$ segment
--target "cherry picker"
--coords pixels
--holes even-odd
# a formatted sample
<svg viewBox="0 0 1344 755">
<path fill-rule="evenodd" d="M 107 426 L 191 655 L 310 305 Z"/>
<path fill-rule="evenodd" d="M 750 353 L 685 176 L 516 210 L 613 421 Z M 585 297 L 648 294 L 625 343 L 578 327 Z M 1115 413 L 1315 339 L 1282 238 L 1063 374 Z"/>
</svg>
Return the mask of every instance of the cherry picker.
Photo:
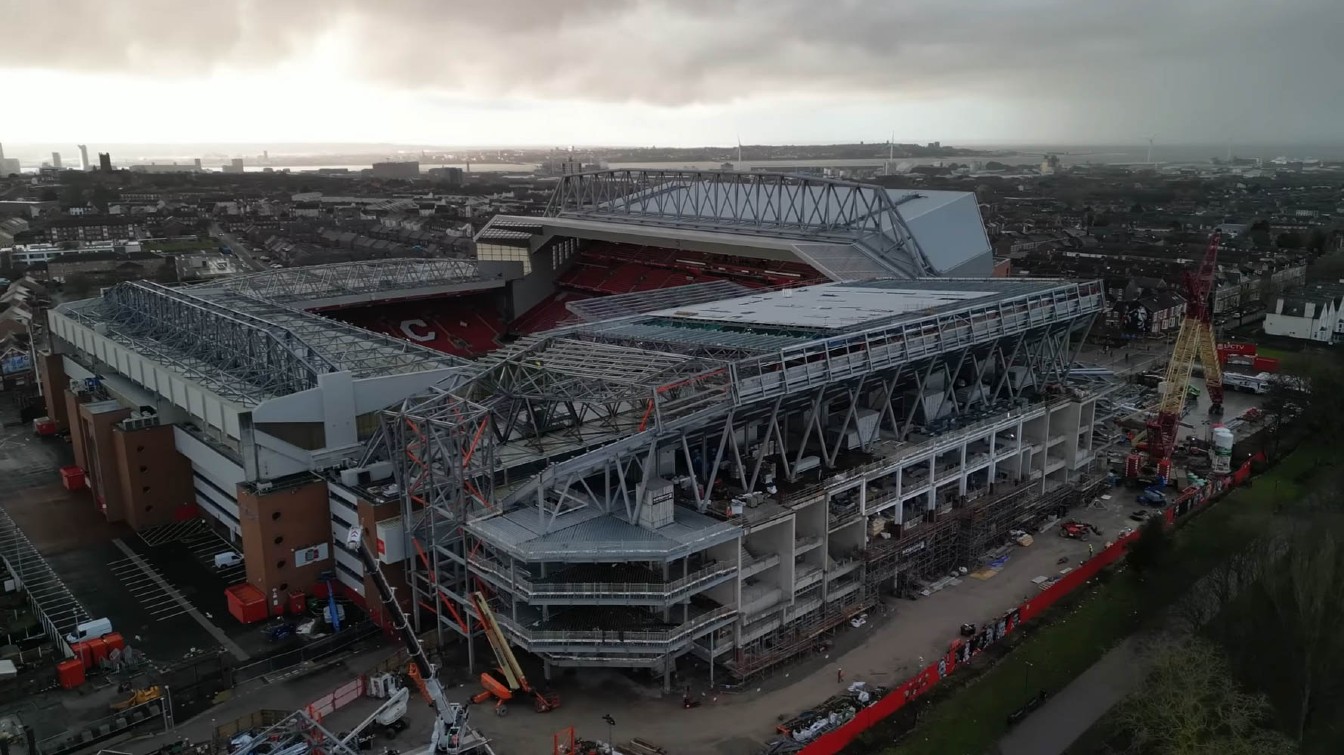
<svg viewBox="0 0 1344 755">
<path fill-rule="evenodd" d="M 373 579 L 381 600 L 410 657 L 409 675 L 415 680 L 434 708 L 436 715 L 430 746 L 413 755 L 494 755 L 486 739 L 468 725 L 468 708 L 462 704 L 448 701 L 442 685 L 436 675 L 436 669 L 430 662 L 405 613 L 397 602 L 392 589 L 381 570 L 378 561 L 364 541 L 363 527 L 351 528 L 345 546 L 359 558 L 367 575 Z"/>
</svg>

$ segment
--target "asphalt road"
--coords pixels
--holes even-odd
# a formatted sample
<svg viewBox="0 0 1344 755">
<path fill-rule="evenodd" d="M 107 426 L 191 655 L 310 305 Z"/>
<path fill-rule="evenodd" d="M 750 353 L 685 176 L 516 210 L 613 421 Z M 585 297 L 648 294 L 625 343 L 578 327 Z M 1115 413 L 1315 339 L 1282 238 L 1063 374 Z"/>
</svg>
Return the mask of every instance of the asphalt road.
<svg viewBox="0 0 1344 755">
<path fill-rule="evenodd" d="M 253 256 L 250 248 L 247 243 L 224 231 L 218 224 L 214 222 L 211 226 L 210 233 L 217 238 L 231 250 L 237 258 L 241 260 L 253 270 L 259 271 L 267 269 L 267 265 L 259 261 Z"/>
</svg>

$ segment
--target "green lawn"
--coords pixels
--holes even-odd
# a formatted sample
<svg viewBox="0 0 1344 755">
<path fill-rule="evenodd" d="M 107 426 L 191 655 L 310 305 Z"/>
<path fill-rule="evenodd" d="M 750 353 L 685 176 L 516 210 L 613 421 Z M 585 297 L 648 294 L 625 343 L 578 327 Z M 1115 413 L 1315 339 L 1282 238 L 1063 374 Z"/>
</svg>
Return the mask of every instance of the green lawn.
<svg viewBox="0 0 1344 755">
<path fill-rule="evenodd" d="M 1250 487 L 1235 491 L 1177 532 L 1172 567 L 1142 583 L 1127 573 L 1094 587 L 1064 616 L 1030 633 L 1006 658 L 968 685 L 933 705 L 917 729 L 899 745 L 883 752 L 910 755 L 976 754 L 986 752 L 1006 732 L 1006 718 L 1040 688 L 1057 692 L 1099 659 L 1108 650 L 1149 621 L 1188 589 L 1194 581 L 1253 540 L 1273 517 L 1274 501 L 1296 499 L 1310 481 L 1310 470 L 1331 456 L 1328 447 L 1303 445 Z M 875 731 L 874 741 L 884 736 Z"/>
<path fill-rule="evenodd" d="M 1300 375 L 1308 365 L 1317 351 L 1311 347 L 1298 351 L 1292 351 L 1266 346 L 1257 346 L 1257 356 L 1272 358 L 1279 360 L 1282 371 Z"/>
</svg>

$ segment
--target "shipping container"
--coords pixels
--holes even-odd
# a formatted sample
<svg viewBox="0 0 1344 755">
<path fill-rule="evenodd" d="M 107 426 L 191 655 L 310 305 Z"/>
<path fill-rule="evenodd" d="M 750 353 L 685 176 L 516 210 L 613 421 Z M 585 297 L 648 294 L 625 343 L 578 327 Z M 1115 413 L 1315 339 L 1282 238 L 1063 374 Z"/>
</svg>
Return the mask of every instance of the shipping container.
<svg viewBox="0 0 1344 755">
<path fill-rule="evenodd" d="M 244 583 L 231 586 L 225 589 L 229 612 L 241 623 L 247 624 L 265 621 L 270 614 L 265 595 L 257 588 L 250 584 Z"/>
<path fill-rule="evenodd" d="M 123 636 L 118 632 L 113 632 L 105 635 L 101 638 L 107 646 L 109 654 L 114 650 L 120 650 L 125 648 L 125 642 Z"/>
<path fill-rule="evenodd" d="M 84 489 L 85 485 L 85 475 L 83 470 L 76 466 L 67 466 L 60 469 L 63 487 L 70 491 L 76 491 Z"/>
<path fill-rule="evenodd" d="M 1275 373 L 1279 371 L 1280 367 L 1280 363 L 1277 358 L 1256 356 L 1253 360 L 1253 368 L 1258 372 L 1262 372 Z"/>
<path fill-rule="evenodd" d="M 57 675 L 60 686 L 65 689 L 73 689 L 83 684 L 85 680 L 85 667 L 79 659 L 69 659 L 57 664 Z"/>
</svg>

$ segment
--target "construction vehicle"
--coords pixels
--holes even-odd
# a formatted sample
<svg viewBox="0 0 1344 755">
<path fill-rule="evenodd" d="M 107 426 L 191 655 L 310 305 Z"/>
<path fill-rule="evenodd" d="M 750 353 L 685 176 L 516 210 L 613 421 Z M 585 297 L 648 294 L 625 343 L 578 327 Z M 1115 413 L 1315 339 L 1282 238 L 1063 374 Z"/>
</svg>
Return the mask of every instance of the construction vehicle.
<svg viewBox="0 0 1344 755">
<path fill-rule="evenodd" d="M 1060 527 L 1059 533 L 1061 537 L 1076 539 L 1087 541 L 1090 535 L 1090 528 L 1088 524 L 1081 522 L 1070 520 L 1062 523 Z"/>
<path fill-rule="evenodd" d="M 476 591 L 471 597 L 479 619 L 498 663 L 499 680 L 488 672 L 481 673 L 482 691 L 472 698 L 473 703 L 483 703 L 492 698 L 496 699 L 496 712 L 503 715 L 505 704 L 519 693 L 532 696 L 534 708 L 539 713 L 549 712 L 559 707 L 560 703 L 558 696 L 553 693 L 544 693 L 531 686 L 510 647 L 485 596 Z"/>
<path fill-rule="evenodd" d="M 1183 292 L 1186 302 L 1185 313 L 1160 390 L 1160 398 L 1157 415 L 1147 424 L 1147 451 L 1157 470 L 1158 479 L 1165 481 L 1170 477 L 1172 454 L 1176 445 L 1181 420 L 1189 393 L 1190 379 L 1195 359 L 1199 360 L 1203 369 L 1206 388 L 1211 402 L 1210 414 L 1221 414 L 1223 401 L 1223 386 L 1221 366 L 1218 358 L 1212 323 L 1212 300 L 1220 235 L 1216 231 L 1210 238 L 1203 260 L 1197 269 L 1183 273 Z"/>
<path fill-rule="evenodd" d="M 366 575 L 372 579 L 389 618 L 407 650 L 410 660 L 408 675 L 414 679 L 435 710 L 436 718 L 427 755 L 466 755 L 471 752 L 493 755 L 486 739 L 468 725 L 468 708 L 462 704 L 448 701 L 442 683 L 437 679 L 436 669 L 430 662 L 405 613 L 396 599 L 393 590 L 382 571 L 377 559 L 364 540 L 363 527 L 354 527 L 349 532 L 345 545 L 360 560 Z M 358 729 L 342 740 L 344 745 L 357 736 Z"/>
<path fill-rule="evenodd" d="M 409 726 L 405 720 L 411 691 L 406 687 L 401 687 L 380 707 L 352 730 L 340 735 L 342 741 L 356 745 L 361 749 L 367 749 L 366 744 L 371 744 L 372 734 L 379 730 L 386 737 L 390 739 L 394 738 Z"/>
<path fill-rule="evenodd" d="M 151 686 L 151 687 L 135 690 L 131 692 L 130 696 L 125 699 L 113 702 L 110 706 L 111 711 L 118 712 L 159 699 L 163 696 L 161 690 L 158 686 Z"/>
</svg>

